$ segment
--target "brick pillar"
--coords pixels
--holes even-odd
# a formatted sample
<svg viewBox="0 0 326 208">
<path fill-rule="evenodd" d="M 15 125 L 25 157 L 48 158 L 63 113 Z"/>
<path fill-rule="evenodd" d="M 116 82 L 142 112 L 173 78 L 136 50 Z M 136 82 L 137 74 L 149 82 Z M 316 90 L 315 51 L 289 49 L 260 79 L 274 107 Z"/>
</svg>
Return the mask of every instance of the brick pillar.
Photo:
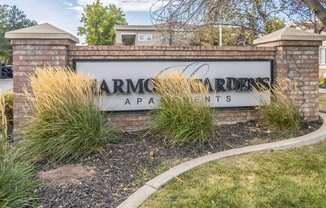
<svg viewBox="0 0 326 208">
<path fill-rule="evenodd" d="M 285 28 L 265 36 L 254 41 L 257 46 L 272 46 L 276 48 L 276 54 L 274 66 L 274 80 L 281 81 L 291 81 L 289 82 L 295 86 L 287 86 L 284 90 L 288 96 L 297 107 L 306 121 L 311 121 L 319 119 L 319 47 L 326 38 L 325 36 L 311 33 L 295 29 L 290 27 Z"/>
<path fill-rule="evenodd" d="M 78 40 L 69 34 L 49 24 L 43 24 L 32 27 L 6 33 L 6 38 L 11 40 L 13 55 L 13 83 L 14 101 L 13 105 L 14 119 L 14 134 L 15 140 L 21 138 L 21 132 L 28 118 L 29 112 L 24 93 L 25 89 L 30 92 L 30 82 L 28 76 L 34 71 L 36 66 L 49 66 L 64 67 L 68 65 L 68 50 L 70 46 L 74 45 Z"/>
</svg>

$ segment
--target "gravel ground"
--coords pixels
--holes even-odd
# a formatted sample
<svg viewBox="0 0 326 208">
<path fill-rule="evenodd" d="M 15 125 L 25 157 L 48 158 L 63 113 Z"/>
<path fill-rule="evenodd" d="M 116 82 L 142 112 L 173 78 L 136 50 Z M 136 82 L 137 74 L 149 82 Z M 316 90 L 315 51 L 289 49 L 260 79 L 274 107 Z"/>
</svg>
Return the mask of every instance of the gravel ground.
<svg viewBox="0 0 326 208">
<path fill-rule="evenodd" d="M 294 136 L 303 135 L 319 128 L 322 122 L 317 122 L 305 124 L 303 128 L 293 134 L 288 134 L 280 135 L 279 133 L 267 130 L 263 128 L 257 122 L 248 122 L 246 123 L 221 126 L 217 128 L 214 139 L 211 139 L 209 143 L 204 145 L 169 146 L 164 144 L 159 138 L 148 135 L 144 137 L 144 132 L 132 134 L 124 134 L 118 143 L 107 145 L 102 152 L 77 162 L 83 166 L 94 167 L 96 173 L 94 177 L 85 178 L 78 184 L 50 185 L 45 184 L 36 191 L 40 199 L 42 207 L 48 208 L 51 207 L 55 208 L 59 207 L 66 208 L 74 207 L 82 208 L 86 207 L 95 208 L 108 208 L 115 207 L 123 201 L 132 193 L 140 187 L 147 181 L 170 167 L 187 160 L 207 154 L 248 145 L 269 142 Z M 40 163 L 36 166 L 38 170 L 47 170 L 53 168 Z"/>
</svg>

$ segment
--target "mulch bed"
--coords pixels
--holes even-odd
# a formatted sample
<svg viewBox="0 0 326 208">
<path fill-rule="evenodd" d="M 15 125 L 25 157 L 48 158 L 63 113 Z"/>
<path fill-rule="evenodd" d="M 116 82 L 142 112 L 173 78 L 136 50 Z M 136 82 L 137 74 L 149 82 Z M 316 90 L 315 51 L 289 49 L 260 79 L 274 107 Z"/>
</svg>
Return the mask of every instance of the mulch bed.
<svg viewBox="0 0 326 208">
<path fill-rule="evenodd" d="M 207 154 L 221 151 L 253 144 L 264 143 L 306 134 L 319 128 L 322 121 L 304 124 L 303 128 L 293 134 L 285 134 L 281 135 L 279 132 L 266 130 L 256 122 L 250 122 L 232 125 L 221 126 L 217 128 L 214 138 L 208 144 L 202 145 L 195 145 L 173 146 L 165 145 L 160 138 L 148 135 L 144 137 L 144 132 L 140 132 L 133 134 L 125 134 L 121 135 L 122 139 L 117 144 L 109 144 L 102 152 L 77 162 L 76 163 L 86 166 L 95 168 L 96 172 L 95 176 L 81 180 L 79 184 L 49 185 L 44 184 L 36 191 L 43 207 L 76 207 L 81 208 L 86 207 L 90 207 L 94 208 L 99 207 L 103 208 L 116 207 L 138 188 L 142 186 L 145 182 L 171 167 L 181 162 Z M 41 163 L 37 165 L 37 170 L 47 170 L 51 168 Z"/>
</svg>

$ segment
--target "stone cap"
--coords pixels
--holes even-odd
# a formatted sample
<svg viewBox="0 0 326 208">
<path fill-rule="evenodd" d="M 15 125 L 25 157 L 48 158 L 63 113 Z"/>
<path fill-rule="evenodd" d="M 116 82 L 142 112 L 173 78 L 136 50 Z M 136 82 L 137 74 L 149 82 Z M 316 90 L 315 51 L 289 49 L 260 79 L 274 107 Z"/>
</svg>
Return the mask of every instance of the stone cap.
<svg viewBox="0 0 326 208">
<path fill-rule="evenodd" d="M 79 42 L 79 39 L 73 35 L 48 23 L 38 25 L 34 26 L 16 30 L 7 32 L 5 34 L 5 38 L 13 40 L 18 39 L 44 39 L 48 40 L 51 39 L 58 40 L 67 39 L 77 43 Z"/>
<path fill-rule="evenodd" d="M 282 41 L 325 41 L 326 39 L 326 35 L 322 35 L 297 29 L 293 27 L 289 26 L 288 26 L 281 29 L 266 35 L 262 37 L 257 39 L 253 42 L 255 45 L 273 42 Z"/>
</svg>

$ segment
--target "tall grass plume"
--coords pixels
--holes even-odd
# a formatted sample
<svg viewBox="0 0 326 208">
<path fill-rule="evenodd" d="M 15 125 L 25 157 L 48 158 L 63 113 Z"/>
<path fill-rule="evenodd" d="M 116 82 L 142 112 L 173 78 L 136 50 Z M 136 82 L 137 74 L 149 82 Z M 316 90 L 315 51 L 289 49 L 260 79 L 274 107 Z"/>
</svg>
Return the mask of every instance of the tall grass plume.
<svg viewBox="0 0 326 208">
<path fill-rule="evenodd" d="M 6 104 L 5 97 L 4 95 L 0 93 L 0 119 L 1 117 L 0 126 L 0 142 L 7 140 L 8 136 L 8 130 L 7 126 L 8 126 L 7 121 L 6 108 Z"/>
<path fill-rule="evenodd" d="M 29 94 L 30 106 L 33 112 L 33 116 L 25 131 L 26 143 L 33 157 L 40 159 L 45 159 L 51 161 L 68 161 L 83 157 L 99 150 L 108 142 L 112 139 L 112 131 L 106 126 L 104 117 L 97 107 L 98 98 L 94 93 L 94 82 L 87 76 L 78 74 L 68 69 L 62 68 L 40 68 L 36 69 L 35 74 L 30 77 L 32 94 Z"/>
<path fill-rule="evenodd" d="M 165 137 L 166 141 L 173 144 L 194 143 L 194 142 L 203 143 L 207 141 L 213 132 L 213 121 L 212 112 L 205 100 L 205 98 L 208 94 L 208 89 L 199 81 L 190 79 L 178 73 L 167 74 L 161 75 L 154 80 L 154 87 L 155 91 L 160 97 L 159 109 L 154 112 L 154 127 L 153 125 L 154 132 L 158 132 Z"/>
<path fill-rule="evenodd" d="M 288 130 L 290 131 L 299 129 L 302 122 L 302 118 L 298 109 L 292 102 L 289 98 L 284 89 L 289 88 L 293 88 L 293 91 L 297 90 L 295 84 L 288 81 L 279 81 L 268 89 L 262 86 L 258 86 L 257 95 L 258 99 L 263 96 L 259 93 L 266 90 L 270 90 L 271 94 L 271 98 L 269 103 L 263 101 L 262 105 L 259 109 L 261 113 L 261 118 L 264 124 L 271 128 L 282 130 Z"/>
</svg>

